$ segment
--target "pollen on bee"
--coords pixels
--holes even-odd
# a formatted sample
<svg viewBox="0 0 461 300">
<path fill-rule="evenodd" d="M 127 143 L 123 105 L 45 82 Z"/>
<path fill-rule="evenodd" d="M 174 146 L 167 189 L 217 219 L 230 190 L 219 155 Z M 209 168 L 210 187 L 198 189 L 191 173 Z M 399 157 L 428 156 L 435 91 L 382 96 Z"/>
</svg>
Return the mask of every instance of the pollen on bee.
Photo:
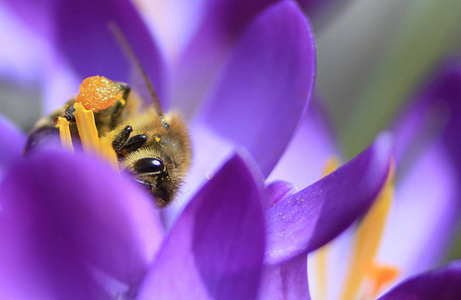
<svg viewBox="0 0 461 300">
<path fill-rule="evenodd" d="M 115 104 L 116 101 L 123 101 L 123 90 L 120 84 L 118 84 L 102 76 L 92 76 L 92 77 L 85 78 L 80 86 L 80 91 L 77 97 L 77 102 L 81 103 L 85 109 L 90 110 L 94 112 L 107 108 Z"/>
</svg>

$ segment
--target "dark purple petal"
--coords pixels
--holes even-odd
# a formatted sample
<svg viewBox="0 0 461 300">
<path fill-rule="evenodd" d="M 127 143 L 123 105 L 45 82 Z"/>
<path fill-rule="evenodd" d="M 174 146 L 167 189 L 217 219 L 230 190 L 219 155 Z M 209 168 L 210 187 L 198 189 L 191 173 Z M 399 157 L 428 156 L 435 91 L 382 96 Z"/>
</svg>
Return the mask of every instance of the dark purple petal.
<svg viewBox="0 0 461 300">
<path fill-rule="evenodd" d="M 306 253 L 316 249 L 331 240 L 343 231 L 367 211 L 377 196 L 385 181 L 389 170 L 391 151 L 390 135 L 382 135 L 369 148 L 354 159 L 319 181 L 282 201 L 266 211 L 266 230 L 267 242 L 265 260 L 267 264 L 276 264 L 298 255 Z"/>
<path fill-rule="evenodd" d="M 306 12 L 308 16 L 314 16 L 314 15 L 319 13 L 323 10 L 339 2 L 346 2 L 348 1 L 340 0 L 298 0 L 298 2 L 303 8 Z"/>
<path fill-rule="evenodd" d="M 6 170 L 13 164 L 22 159 L 22 151 L 24 147 L 26 141 L 26 137 L 24 133 L 20 131 L 20 129 L 16 127 L 4 117 L 5 116 L 0 115 L 0 144 L 2 148 L 0 158 L 0 179 L 2 178 Z"/>
<path fill-rule="evenodd" d="M 238 45 L 214 90 L 198 119 L 220 134 L 237 144 L 242 144 L 248 149 L 260 166 L 264 175 L 268 175 L 284 151 L 303 113 L 310 95 L 314 80 L 315 58 L 313 36 L 307 21 L 295 3 L 290 1 L 282 1 L 265 10 L 248 28 Z"/>
<path fill-rule="evenodd" d="M 297 191 L 296 187 L 292 183 L 283 181 L 276 181 L 269 184 L 265 187 L 265 193 L 266 195 L 265 200 L 267 201 L 263 207 L 265 210 L 275 205 L 279 202 L 285 199 L 293 194 Z"/>
<path fill-rule="evenodd" d="M 296 300 L 300 299 L 309 300 L 310 298 L 307 270 L 307 255 L 301 255 L 281 264 L 273 266 L 268 266 L 264 269 L 260 291 L 258 298 L 260 300 L 270 300 L 275 299 Z"/>
<path fill-rule="evenodd" d="M 152 202 L 137 186 L 107 166 L 93 158 L 54 150 L 37 153 L 30 158 L 20 162 L 8 173 L 0 188 L 0 238 L 2 242 L 0 248 L 0 275 L 1 293 L 16 295 L 16 299 L 32 299 L 39 295 L 55 299 L 101 299 L 131 294 L 138 286 L 162 241 L 163 231 Z"/>
<path fill-rule="evenodd" d="M 455 261 L 437 270 L 428 272 L 408 279 L 404 281 L 380 298 L 380 300 L 404 299 L 433 300 L 431 299 L 446 300 L 459 299 L 461 294 L 461 261 Z"/>
<path fill-rule="evenodd" d="M 293 139 L 268 178 L 268 182 L 275 180 L 282 180 L 290 182 L 294 184 L 299 188 L 304 188 L 320 179 L 323 175 L 324 169 L 327 162 L 331 158 L 340 156 L 338 147 L 335 141 L 331 126 L 321 105 L 321 99 L 316 95 L 312 100 L 299 126 Z"/>
<path fill-rule="evenodd" d="M 195 33 L 188 45 L 184 50 L 184 54 L 179 58 L 179 62 L 173 78 L 172 99 L 174 107 L 181 107 L 184 113 L 188 114 L 192 113 L 210 84 L 214 76 L 221 67 L 226 58 L 233 46 L 247 26 L 260 13 L 267 7 L 277 1 L 271 0 L 233 1 L 231 0 L 207 0 L 203 5 L 200 21 L 198 25 Z"/>
<path fill-rule="evenodd" d="M 254 174 L 241 156 L 237 155 L 228 161 L 207 185 L 192 199 L 171 230 L 160 251 L 140 291 L 140 299 L 151 299 L 154 294 L 157 299 L 255 299 L 259 286 L 264 248 L 264 222 L 261 204 L 261 192 L 262 178 Z"/>
</svg>

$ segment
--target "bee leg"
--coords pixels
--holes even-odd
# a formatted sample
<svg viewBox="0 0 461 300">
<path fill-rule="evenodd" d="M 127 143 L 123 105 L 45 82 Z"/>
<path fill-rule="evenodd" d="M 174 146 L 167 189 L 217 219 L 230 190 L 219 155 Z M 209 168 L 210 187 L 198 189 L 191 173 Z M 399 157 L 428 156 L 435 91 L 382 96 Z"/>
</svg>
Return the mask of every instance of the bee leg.
<svg viewBox="0 0 461 300">
<path fill-rule="evenodd" d="M 139 134 L 134 136 L 130 138 L 130 136 L 133 131 L 131 126 L 127 125 L 116 137 L 113 141 L 112 144 L 113 147 L 118 156 L 121 157 L 126 156 L 127 153 L 135 150 L 142 146 L 146 141 L 148 137 L 144 134 Z"/>
<path fill-rule="evenodd" d="M 121 151 L 121 155 L 124 156 L 128 153 L 136 150 L 142 146 L 147 140 L 147 136 L 144 134 L 139 134 L 130 138 L 124 145 L 122 150 Z"/>
<path fill-rule="evenodd" d="M 74 103 L 72 103 L 65 109 L 64 116 L 67 120 L 67 121 L 71 122 L 75 122 L 75 118 L 74 114 L 75 110 Z"/>
<path fill-rule="evenodd" d="M 128 139 L 130 135 L 133 130 L 131 126 L 127 125 L 117 136 L 114 140 L 113 139 L 112 145 L 116 153 L 119 154 L 123 150 L 124 146 L 127 142 Z"/>
</svg>

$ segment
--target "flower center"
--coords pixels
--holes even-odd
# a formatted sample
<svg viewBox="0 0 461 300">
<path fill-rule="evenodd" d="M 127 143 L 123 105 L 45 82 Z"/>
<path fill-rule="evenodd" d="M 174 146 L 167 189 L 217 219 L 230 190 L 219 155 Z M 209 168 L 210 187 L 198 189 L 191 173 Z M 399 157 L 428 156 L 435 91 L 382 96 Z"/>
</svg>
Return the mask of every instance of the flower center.
<svg viewBox="0 0 461 300">
<path fill-rule="evenodd" d="M 342 292 L 341 299 L 346 300 L 351 299 L 355 299 L 361 288 L 365 278 L 368 277 L 372 286 L 380 288 L 374 293 L 378 293 L 385 283 L 389 283 L 388 273 L 396 274 L 400 273 L 396 267 L 387 266 L 386 268 L 377 268 L 378 264 L 375 261 L 375 257 L 379 248 L 382 237 L 384 232 L 384 228 L 388 213 L 394 198 L 393 170 L 391 170 L 385 185 L 371 208 L 359 226 L 355 234 L 355 238 L 353 254 Z M 393 272 L 384 271 L 393 268 Z"/>
<path fill-rule="evenodd" d="M 78 131 L 84 152 L 95 154 L 118 170 L 118 162 L 116 154 L 112 146 L 108 140 L 100 140 L 95 122 L 94 113 L 113 105 L 115 101 L 120 100 L 117 95 L 113 96 L 115 90 L 112 86 L 117 84 L 110 81 L 111 85 L 107 83 L 108 79 L 97 76 L 86 78 L 80 87 L 80 92 L 74 105 L 75 110 L 74 114 Z M 73 151 L 72 140 L 69 127 L 69 123 L 65 118 L 59 117 L 56 125 L 59 129 L 62 146 Z M 118 92 L 122 96 L 120 88 Z M 82 100 L 86 104 L 81 104 Z"/>
<path fill-rule="evenodd" d="M 355 233 L 352 252 L 352 256 L 346 273 L 344 283 L 340 293 L 340 299 L 346 300 L 357 299 L 375 299 L 385 286 L 395 281 L 400 274 L 400 270 L 395 266 L 383 265 L 376 263 L 376 255 L 378 251 L 384 231 L 385 224 L 394 196 L 394 187 L 393 183 L 394 175 L 392 168 L 384 187 L 381 191 L 373 205 L 362 221 Z M 318 250 L 314 253 L 313 262 L 315 266 L 316 274 L 316 287 L 318 299 L 327 299 L 328 284 L 327 279 L 328 260 L 331 244 L 331 242 Z M 325 167 L 324 176 L 335 170 L 330 158 Z"/>
</svg>

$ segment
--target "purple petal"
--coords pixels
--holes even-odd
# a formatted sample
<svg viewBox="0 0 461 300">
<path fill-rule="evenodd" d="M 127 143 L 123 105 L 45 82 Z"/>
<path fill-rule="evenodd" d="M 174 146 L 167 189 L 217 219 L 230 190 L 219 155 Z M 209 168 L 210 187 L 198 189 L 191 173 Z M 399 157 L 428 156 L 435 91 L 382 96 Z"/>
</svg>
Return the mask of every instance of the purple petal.
<svg viewBox="0 0 461 300">
<path fill-rule="evenodd" d="M 149 26 L 151 30 L 155 35 L 162 51 L 169 61 L 174 63 L 185 48 L 191 41 L 191 39 L 195 37 L 198 26 L 203 25 L 200 23 L 209 21 L 216 16 L 212 14 L 205 15 L 204 10 L 206 5 L 214 4 L 219 1 L 192 0 L 188 1 L 176 0 L 162 1 L 139 0 L 134 3 L 142 15 L 144 20 Z"/>
<path fill-rule="evenodd" d="M 430 300 L 434 299 L 443 300 L 447 300 L 458 299 L 461 294 L 461 261 L 455 261 L 442 268 L 422 274 L 406 280 L 380 298 L 380 300 L 403 299 L 407 299 Z"/>
<path fill-rule="evenodd" d="M 51 53 L 43 58 L 49 66 L 47 82 L 45 93 L 47 95 L 65 97 L 60 99 L 54 98 L 48 100 L 54 103 L 61 101 L 60 105 L 77 92 L 79 88 L 75 84 L 87 77 L 97 75 L 105 76 L 113 80 L 133 83 L 130 77 L 133 63 L 123 49 L 109 28 L 109 24 L 115 24 L 125 37 L 154 85 L 161 100 L 165 101 L 164 83 L 164 62 L 147 28 L 132 3 L 127 0 L 117 0 L 113 1 L 105 0 L 72 0 L 68 1 L 40 1 L 40 5 L 27 6 L 30 2 L 20 1 L 7 3 L 15 10 L 19 17 L 25 20 L 51 42 L 53 46 L 45 51 Z M 61 87 L 62 81 L 74 83 L 72 85 Z M 62 90 L 66 87 L 66 92 L 57 93 L 52 90 L 57 88 Z M 50 82 L 54 78 L 56 82 Z"/>
<path fill-rule="evenodd" d="M 105 0 L 72 0 L 74 1 L 57 2 L 55 9 L 55 18 L 57 45 L 70 61 L 73 67 L 82 78 L 99 74 L 115 80 L 129 82 L 130 64 L 126 54 L 115 38 L 108 26 L 112 23 L 118 26 L 148 74 L 162 99 L 163 99 L 163 62 L 156 46 L 147 28 L 131 2 L 126 0 L 109 1 Z"/>
<path fill-rule="evenodd" d="M 22 85 L 31 85 L 37 82 L 43 74 L 44 65 L 42 59 L 45 54 L 43 50 L 43 45 L 44 41 L 30 28 L 23 24 L 22 20 L 16 16 L 11 8 L 3 3 L 0 3 L 0 32 L 2 32 L 2 39 L 9 42 L 3 44 L 0 50 L 0 76 L 2 81 L 9 84 L 14 83 Z"/>
<path fill-rule="evenodd" d="M 263 300 L 277 299 L 294 300 L 302 299 L 309 300 L 310 298 L 307 270 L 307 255 L 301 255 L 279 265 L 266 267 L 263 273 L 262 282 L 258 299 Z"/>
<path fill-rule="evenodd" d="M 275 181 L 265 187 L 265 192 L 266 196 L 265 198 L 266 202 L 263 208 L 265 210 L 275 205 L 279 202 L 294 194 L 297 190 L 295 186 L 292 183 L 283 181 Z"/>
<path fill-rule="evenodd" d="M 460 211 L 459 198 L 460 160 L 461 148 L 459 142 L 461 107 L 458 102 L 461 96 L 461 64 L 450 61 L 440 69 L 421 92 L 415 97 L 414 101 L 404 113 L 396 127 L 396 155 L 398 163 L 398 171 L 396 181 L 396 197 L 393 210 L 390 215 L 379 257 L 381 261 L 400 266 L 403 276 L 415 274 L 437 265 L 446 252 L 454 234 Z M 395 244 L 407 245 L 397 251 Z"/>
<path fill-rule="evenodd" d="M 43 151 L 17 164 L 7 176 L 0 188 L 0 203 L 1 207 L 0 234 L 2 242 L 0 249 L 0 281 L 5 289 L 1 288 L 3 295 L 11 293 L 22 299 L 31 299 L 40 294 L 45 298 L 66 299 L 97 299 L 129 295 L 140 283 L 162 240 L 163 231 L 159 221 L 152 201 L 131 182 L 100 162 L 92 158 L 60 151 Z"/>
<path fill-rule="evenodd" d="M 388 173 L 390 162 L 390 150 L 391 144 L 389 135 L 381 135 L 373 145 L 354 159 L 319 181 L 282 201 L 266 211 L 266 228 L 267 242 L 265 260 L 267 264 L 275 264 L 316 249 L 331 240 L 343 231 L 368 210 L 384 184 Z"/>
<path fill-rule="evenodd" d="M 437 143 L 426 149 L 415 158 L 410 169 L 398 174 L 396 186 L 396 195 L 392 210 L 390 214 L 378 256 L 379 261 L 399 266 L 403 276 L 411 275 L 436 266 L 444 256 L 450 245 L 459 219 L 459 195 L 457 191 L 456 171 L 442 143 Z M 406 245 L 403 247 L 395 247 L 395 245 Z"/>
<path fill-rule="evenodd" d="M 461 143 L 458 138 L 461 127 L 461 122 L 459 116 L 461 116 L 461 107 L 459 99 L 461 92 L 461 62 L 450 60 L 443 66 L 427 84 L 425 88 L 416 96 L 413 102 L 402 116 L 396 126 L 396 156 L 397 162 L 405 156 L 412 157 L 414 153 L 406 153 L 407 150 L 415 149 L 410 147 L 412 143 L 417 144 L 426 145 L 442 134 L 444 141 L 448 147 L 457 168 L 461 171 Z M 424 131 L 423 135 L 419 134 Z"/>
<path fill-rule="evenodd" d="M 47 0 L 35 1 L 31 2 L 26 0 L 4 0 L 5 7 L 7 7 L 28 27 L 35 32 L 47 38 L 51 38 L 52 33 L 53 21 L 51 17 L 52 8 L 54 4 L 55 0 Z"/>
<path fill-rule="evenodd" d="M 324 111 L 321 105 L 320 100 L 317 95 L 311 102 L 293 139 L 272 172 L 268 178 L 268 182 L 275 180 L 283 180 L 293 183 L 300 188 L 304 188 L 320 179 L 323 175 L 325 165 L 330 158 L 339 156 L 339 151 L 333 135 L 331 125 L 328 121 Z"/>
<path fill-rule="evenodd" d="M 2 145 L 2 149 L 0 157 L 0 180 L 8 168 L 13 164 L 22 159 L 22 153 L 26 140 L 26 135 L 22 132 L 4 117 L 0 114 L 0 145 Z"/>
<path fill-rule="evenodd" d="M 341 0 L 326 0 L 328 1 L 322 0 L 298 0 L 298 2 L 306 12 L 308 16 L 312 16 L 316 14 L 318 14 L 323 10 L 335 4 L 336 3 L 341 2 Z"/>
<path fill-rule="evenodd" d="M 290 1 L 283 1 L 272 6 L 263 12 L 251 25 L 245 33 L 230 60 L 207 104 L 198 119 L 238 145 L 242 144 L 248 149 L 260 166 L 264 175 L 268 175 L 284 151 L 305 109 L 313 84 L 315 58 L 313 36 L 306 19 L 295 3 Z"/>
<path fill-rule="evenodd" d="M 221 68 L 223 63 L 237 40 L 245 29 L 257 15 L 271 4 L 278 2 L 273 0 L 234 1 L 228 0 L 207 0 L 202 5 L 200 22 L 193 27 L 197 30 L 187 46 L 183 51 L 184 53 L 180 58 L 173 79 L 172 96 L 173 106 L 182 108 L 182 110 L 186 115 L 190 115 L 194 110 L 206 91 L 216 73 Z"/>
<path fill-rule="evenodd" d="M 235 152 L 235 146 L 228 142 L 208 128 L 200 124 L 193 123 L 189 128 L 193 145 L 192 165 L 190 170 L 181 189 L 180 195 L 178 195 L 178 200 L 168 207 L 160 212 L 164 217 L 166 227 L 170 228 L 174 221 L 191 199 L 214 175 Z"/>
<path fill-rule="evenodd" d="M 259 286 L 264 248 L 264 227 L 261 203 L 261 190 L 262 178 L 254 175 L 243 158 L 237 155 L 230 159 L 208 184 L 193 198 L 171 230 L 160 251 L 142 287 L 140 294 L 140 299 L 151 299 L 153 294 L 157 299 L 255 299 Z"/>
</svg>

